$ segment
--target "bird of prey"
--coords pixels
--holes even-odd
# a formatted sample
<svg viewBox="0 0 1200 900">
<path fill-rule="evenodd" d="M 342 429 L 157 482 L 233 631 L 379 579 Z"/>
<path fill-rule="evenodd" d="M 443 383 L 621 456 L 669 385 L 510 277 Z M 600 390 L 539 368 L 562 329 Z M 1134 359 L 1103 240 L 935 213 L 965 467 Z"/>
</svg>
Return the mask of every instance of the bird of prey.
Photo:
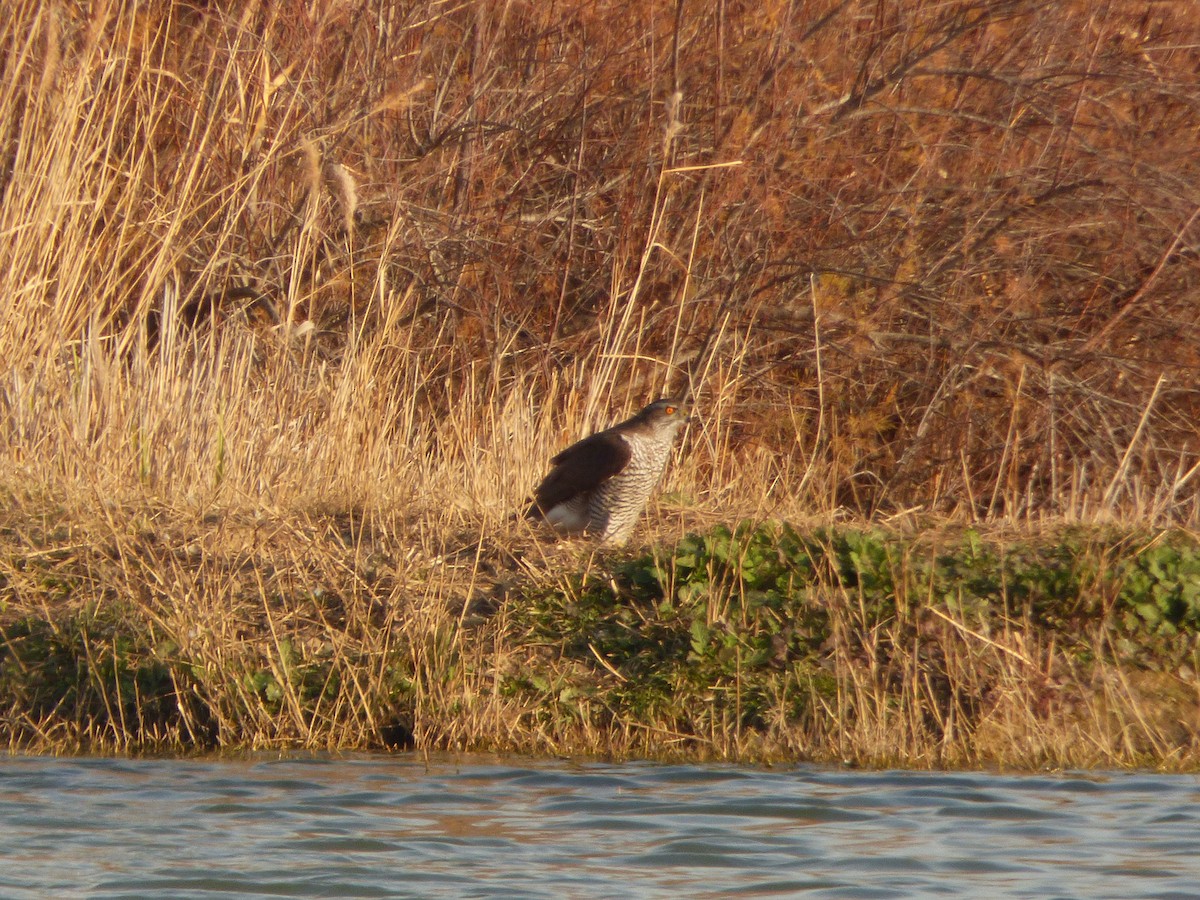
<svg viewBox="0 0 1200 900">
<path fill-rule="evenodd" d="M 526 513 L 527 518 L 544 520 L 563 533 L 587 533 L 608 544 L 621 544 L 627 540 L 651 494 L 662 478 L 671 450 L 680 429 L 688 421 L 686 401 L 667 398 L 656 400 L 630 419 L 578 441 L 552 458 L 550 472 L 536 490 L 533 502 Z"/>
</svg>

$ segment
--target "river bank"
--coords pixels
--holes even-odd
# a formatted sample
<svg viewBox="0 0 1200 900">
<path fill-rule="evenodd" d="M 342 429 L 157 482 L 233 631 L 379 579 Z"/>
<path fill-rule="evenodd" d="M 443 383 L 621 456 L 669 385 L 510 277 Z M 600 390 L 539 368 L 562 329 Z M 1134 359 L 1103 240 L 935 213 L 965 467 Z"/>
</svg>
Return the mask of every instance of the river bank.
<svg viewBox="0 0 1200 900">
<path fill-rule="evenodd" d="M 42 752 L 175 751 L 271 747 L 488 751 L 626 758 L 834 761 L 871 766 L 1040 768 L 1132 766 L 1192 771 L 1200 760 L 1197 628 L 1200 624 L 1200 542 L 1191 534 L 1081 525 L 1010 534 L 965 528 L 796 527 L 778 523 L 713 528 L 647 549 L 597 552 L 586 544 L 473 540 L 422 559 L 404 555 L 405 536 L 377 517 L 345 514 L 274 523 L 213 516 L 187 526 L 142 519 L 140 531 L 5 526 L 0 537 L 0 738 L 9 748 Z"/>
</svg>

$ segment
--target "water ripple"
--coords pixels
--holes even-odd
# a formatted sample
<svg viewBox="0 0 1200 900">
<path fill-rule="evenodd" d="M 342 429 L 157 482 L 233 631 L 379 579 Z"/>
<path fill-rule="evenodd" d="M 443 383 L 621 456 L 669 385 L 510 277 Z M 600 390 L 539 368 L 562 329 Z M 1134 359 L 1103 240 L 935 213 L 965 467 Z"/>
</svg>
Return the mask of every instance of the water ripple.
<svg viewBox="0 0 1200 900">
<path fill-rule="evenodd" d="M 963 773 L 868 772 L 801 768 L 767 770 L 726 766 L 613 765 L 363 756 L 181 760 L 7 758 L 0 765 L 0 895 L 7 897 L 470 897 L 487 898 L 788 896 L 831 898 L 950 896 L 1167 898 L 1196 897 L 1200 881 L 1200 781 L 1194 777 L 1129 774 L 1050 777 Z"/>
</svg>

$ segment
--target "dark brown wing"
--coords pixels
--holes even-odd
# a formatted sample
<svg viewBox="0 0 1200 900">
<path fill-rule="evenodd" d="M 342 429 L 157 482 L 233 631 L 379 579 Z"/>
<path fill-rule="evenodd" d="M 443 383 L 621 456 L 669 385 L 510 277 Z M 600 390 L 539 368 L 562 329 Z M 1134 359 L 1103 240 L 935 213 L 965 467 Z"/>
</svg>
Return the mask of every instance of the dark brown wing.
<svg viewBox="0 0 1200 900">
<path fill-rule="evenodd" d="M 550 460 L 553 468 L 536 490 L 533 504 L 527 512 L 527 516 L 536 517 L 579 494 L 593 489 L 622 470 L 628 464 L 631 454 L 630 446 L 616 432 L 610 430 L 595 434 L 572 445 Z"/>
</svg>

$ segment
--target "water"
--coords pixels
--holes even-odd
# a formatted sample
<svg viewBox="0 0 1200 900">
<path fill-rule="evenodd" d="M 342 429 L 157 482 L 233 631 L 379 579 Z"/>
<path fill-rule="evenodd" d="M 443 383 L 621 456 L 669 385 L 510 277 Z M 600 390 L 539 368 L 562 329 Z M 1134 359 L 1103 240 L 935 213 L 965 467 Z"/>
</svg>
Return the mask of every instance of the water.
<svg viewBox="0 0 1200 900">
<path fill-rule="evenodd" d="M 1078 777 L 847 771 L 804 767 L 767 770 L 721 766 L 617 765 L 471 759 L 425 762 L 409 756 L 224 760 L 0 759 L 0 897 L 329 897 L 477 897 L 530 898 L 790 896 L 825 898 L 991 897 L 1200 898 L 1200 778 L 1136 774 Z"/>
</svg>

